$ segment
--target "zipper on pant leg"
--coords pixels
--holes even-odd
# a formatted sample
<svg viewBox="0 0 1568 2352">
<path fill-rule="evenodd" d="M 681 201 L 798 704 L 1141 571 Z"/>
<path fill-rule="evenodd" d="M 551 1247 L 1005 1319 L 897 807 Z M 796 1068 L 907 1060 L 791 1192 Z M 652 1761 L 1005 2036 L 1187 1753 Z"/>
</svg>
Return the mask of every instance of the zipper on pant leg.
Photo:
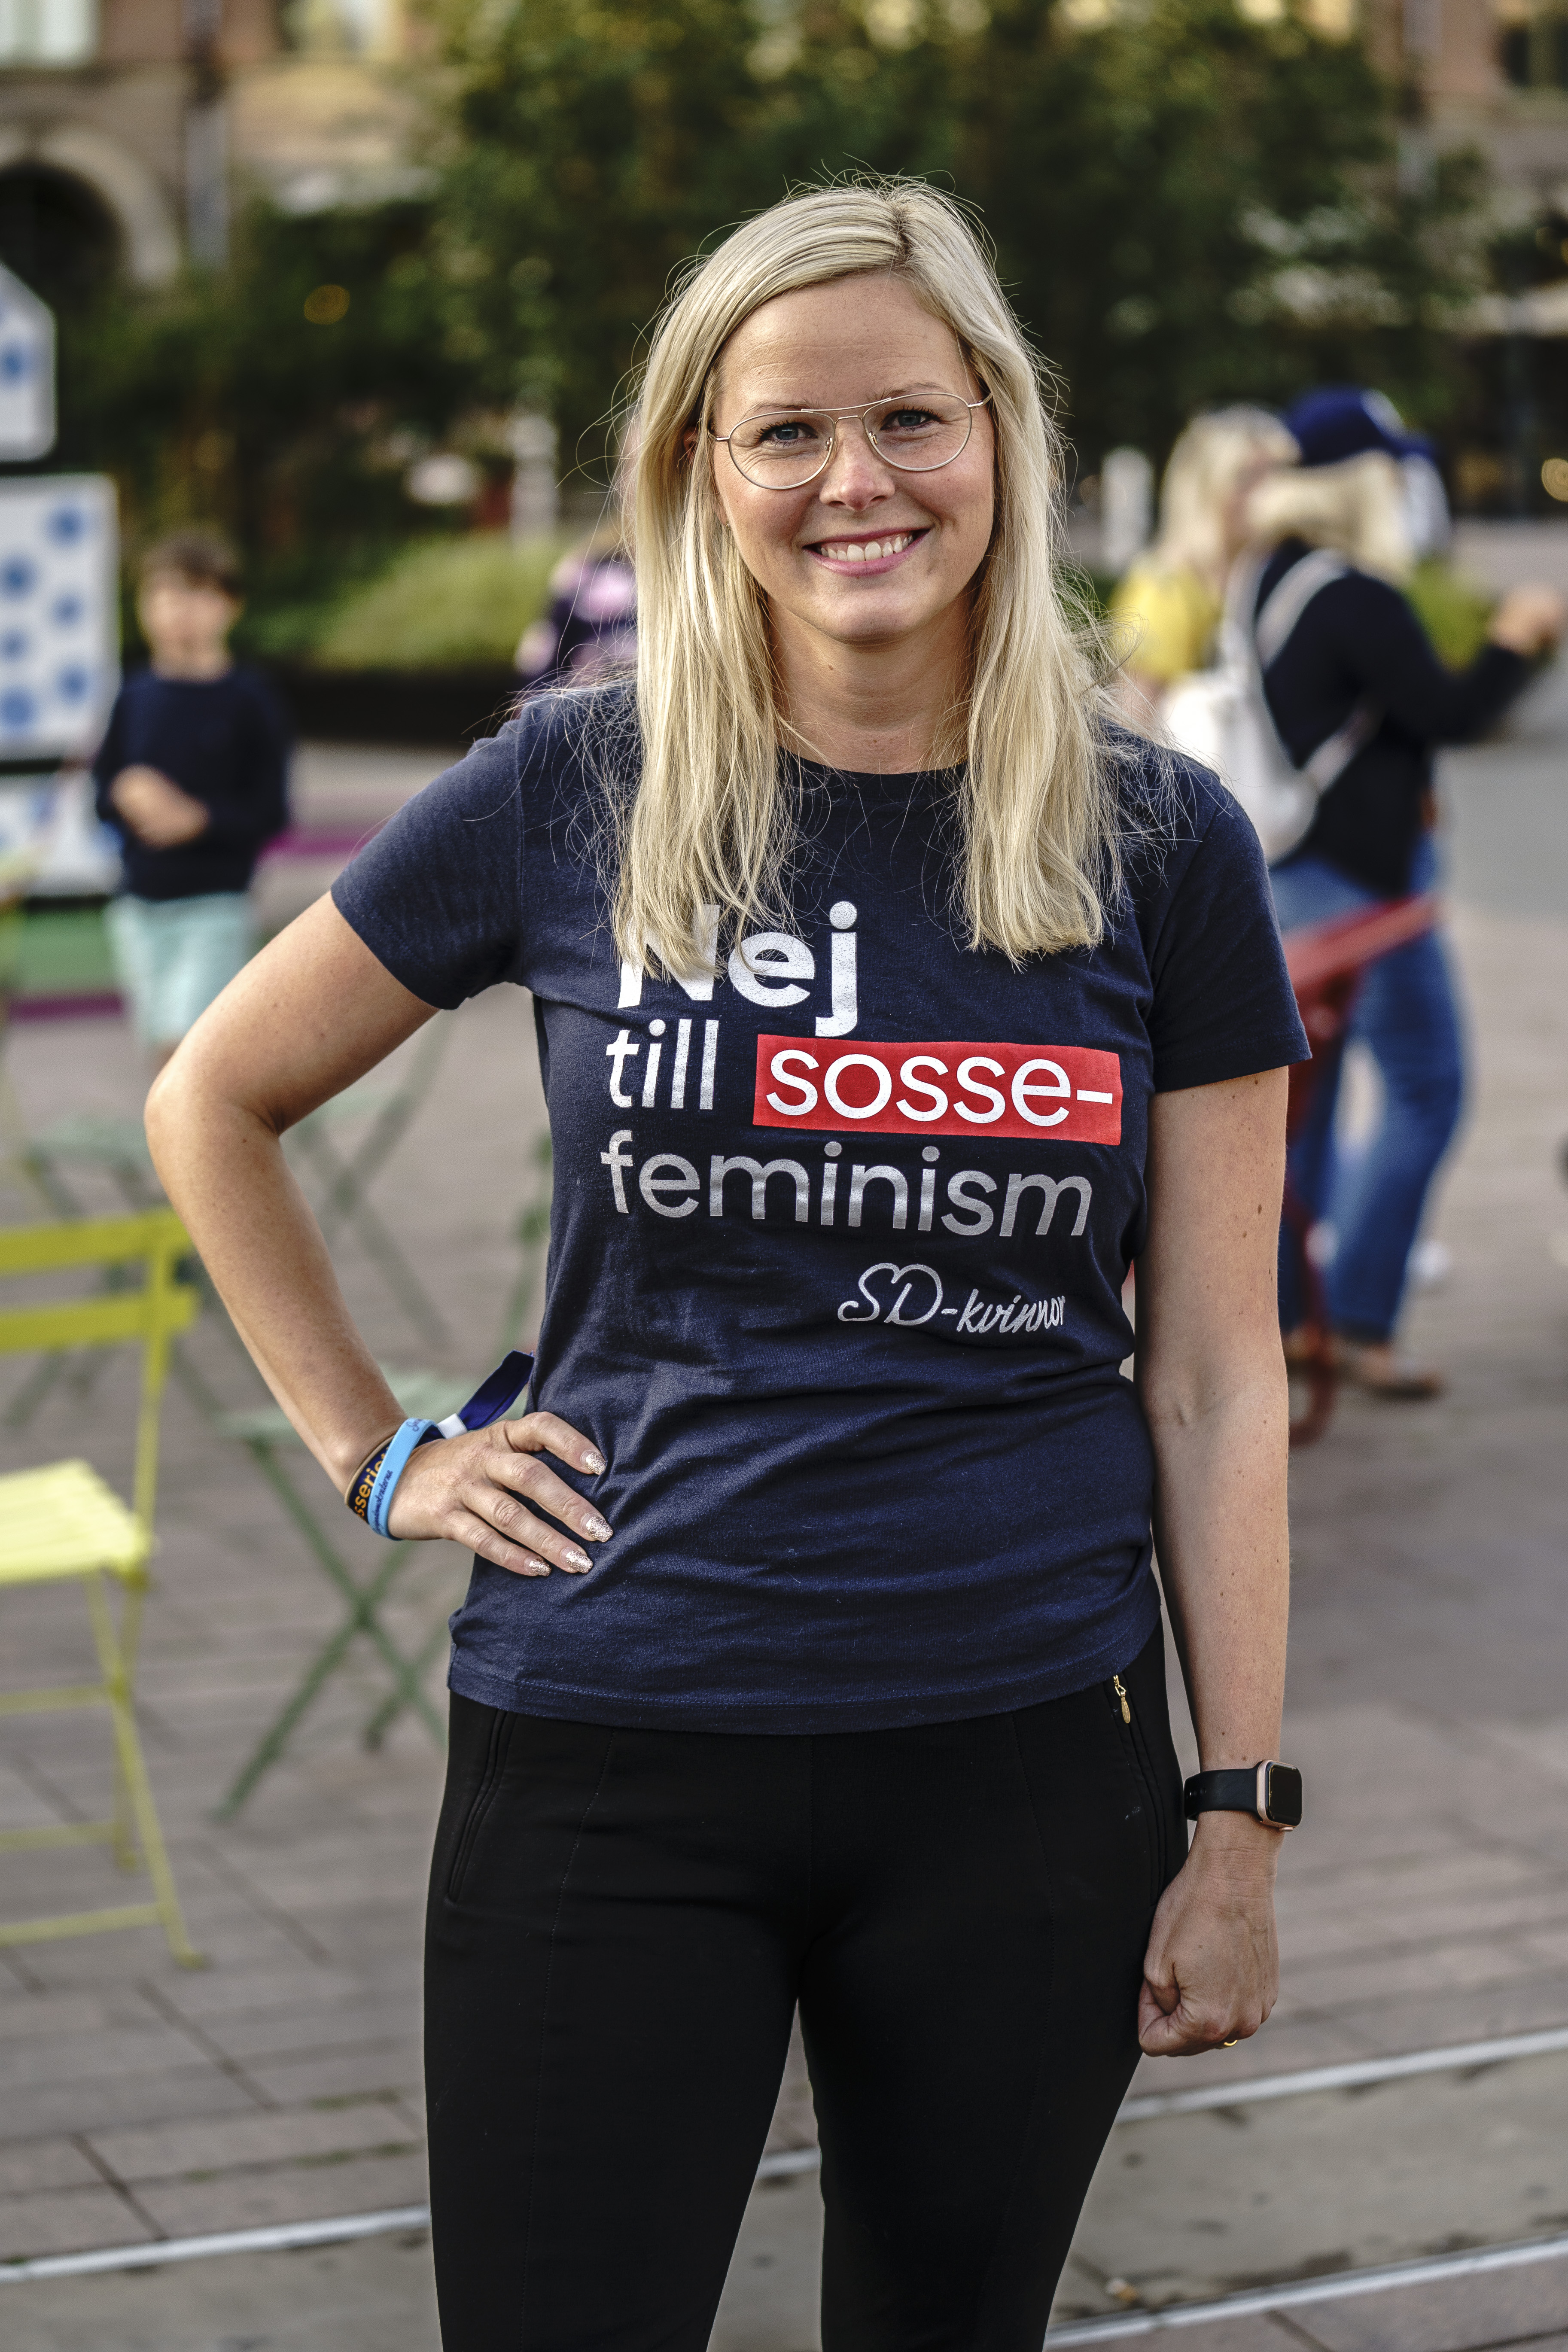
<svg viewBox="0 0 1568 2352">
<path fill-rule="evenodd" d="M 1129 1697 L 1117 1675 L 1112 1677 L 1113 1687 L 1121 1698 L 1122 1719 L 1131 1728 L 1131 1740 L 1151 1811 L 1150 1815 L 1159 1885 L 1162 1893 L 1170 1874 L 1170 1861 L 1165 1812 L 1162 1801 L 1157 1770 L 1142 1722 L 1134 1723 Z"/>
<path fill-rule="evenodd" d="M 495 1796 L 505 1766 L 513 1718 L 508 1711 L 493 1709 L 484 1767 L 460 1832 L 448 1877 L 447 1897 L 453 1902 L 459 1900 L 466 1871 L 479 1834 Z"/>
<path fill-rule="evenodd" d="M 1152 1777 L 1139 1725 L 1135 1725 L 1129 1694 L 1119 1674 L 1113 1674 L 1103 1686 L 1114 1718 L 1119 1717 L 1132 1779 L 1142 1800 L 1146 1849 L 1149 1858 L 1152 1897 L 1156 1902 L 1165 1882 L 1165 1843 L 1163 1823 Z"/>
</svg>

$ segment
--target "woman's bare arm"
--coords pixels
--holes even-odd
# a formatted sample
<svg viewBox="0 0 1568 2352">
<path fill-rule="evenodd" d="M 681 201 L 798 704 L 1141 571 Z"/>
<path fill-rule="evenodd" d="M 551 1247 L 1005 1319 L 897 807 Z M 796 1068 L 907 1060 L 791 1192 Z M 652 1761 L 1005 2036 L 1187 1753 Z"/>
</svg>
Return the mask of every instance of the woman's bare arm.
<svg viewBox="0 0 1568 2352">
<path fill-rule="evenodd" d="M 163 1184 L 269 1389 L 341 1495 L 370 1452 L 397 1428 L 404 1415 L 350 1317 L 318 1226 L 284 1159 L 280 1139 L 289 1128 L 363 1076 L 433 1015 L 374 958 L 328 898 L 320 900 L 261 952 L 202 1017 L 154 1085 L 146 1110 L 149 1141 Z M 552 1564 L 578 1571 L 591 1564 L 576 1545 L 522 1508 L 521 1493 L 594 1541 L 610 1532 L 575 1493 L 534 1458 L 543 1449 L 592 1474 L 605 1466 L 590 1443 L 551 1414 L 537 1414 L 417 1451 L 396 1487 L 390 1523 L 400 1537 L 450 1537 L 507 1569 L 537 1575 Z"/>
<path fill-rule="evenodd" d="M 1278 1754 L 1283 1696 L 1289 1580 L 1286 1474 L 1289 1408 L 1277 1307 L 1277 1262 L 1288 1074 L 1283 1070 L 1153 1097 L 1148 1166 L 1149 1235 L 1138 1269 L 1136 1380 L 1155 1449 L 1155 1546 L 1205 1769 L 1246 1765 Z M 1153 2053 L 1180 2054 L 1254 2032 L 1270 2011 L 1279 1988 L 1272 1892 L 1282 1834 L 1238 1813 L 1200 1815 L 1187 1864 L 1161 1901 L 1151 1937 L 1140 2017 L 1142 2046 Z"/>
</svg>

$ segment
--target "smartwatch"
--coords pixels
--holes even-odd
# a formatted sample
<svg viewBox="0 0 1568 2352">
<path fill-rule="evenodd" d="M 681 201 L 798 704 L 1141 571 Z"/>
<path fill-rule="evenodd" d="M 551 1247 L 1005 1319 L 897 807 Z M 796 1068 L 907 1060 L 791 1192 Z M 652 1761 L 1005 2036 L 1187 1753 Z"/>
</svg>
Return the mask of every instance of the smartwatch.
<svg viewBox="0 0 1568 2352">
<path fill-rule="evenodd" d="M 1303 1810 L 1303 1784 L 1300 1770 L 1278 1761 L 1264 1760 L 1252 1767 L 1203 1771 L 1187 1780 L 1184 1788 L 1184 1813 L 1189 1821 L 1208 1811 L 1235 1811 L 1250 1814 L 1265 1824 L 1283 1831 L 1300 1825 Z"/>
</svg>

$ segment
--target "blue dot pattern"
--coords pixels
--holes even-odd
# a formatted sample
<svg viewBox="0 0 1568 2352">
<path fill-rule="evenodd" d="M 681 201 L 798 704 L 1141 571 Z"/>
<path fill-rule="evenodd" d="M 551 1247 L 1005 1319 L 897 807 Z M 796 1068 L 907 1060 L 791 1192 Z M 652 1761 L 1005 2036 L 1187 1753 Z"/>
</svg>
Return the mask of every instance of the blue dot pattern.
<svg viewBox="0 0 1568 2352">
<path fill-rule="evenodd" d="M 89 753 L 112 697 L 116 670 L 113 505 L 111 486 L 89 477 L 0 478 L 0 757 L 14 761 Z M 18 341 L 16 310 L 7 320 L 0 311 L 0 391 L 5 389 L 5 352 Z"/>
</svg>

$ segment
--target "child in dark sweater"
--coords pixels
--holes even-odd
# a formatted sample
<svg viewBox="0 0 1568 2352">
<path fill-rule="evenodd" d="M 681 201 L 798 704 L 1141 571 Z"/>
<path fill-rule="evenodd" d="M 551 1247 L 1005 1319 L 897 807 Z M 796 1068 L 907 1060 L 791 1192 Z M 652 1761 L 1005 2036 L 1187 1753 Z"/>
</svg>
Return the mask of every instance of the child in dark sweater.
<svg viewBox="0 0 1568 2352">
<path fill-rule="evenodd" d="M 111 950 L 137 1031 L 161 1066 L 205 1009 L 237 972 L 254 950 L 247 890 L 261 847 L 288 825 L 289 728 L 265 680 L 231 662 L 226 641 L 242 606 L 234 557 L 215 536 L 192 530 L 171 537 L 152 550 L 142 564 L 137 610 L 153 660 L 122 686 L 94 765 L 99 814 L 121 836 L 123 847 L 122 887 L 106 915 Z"/>
</svg>

